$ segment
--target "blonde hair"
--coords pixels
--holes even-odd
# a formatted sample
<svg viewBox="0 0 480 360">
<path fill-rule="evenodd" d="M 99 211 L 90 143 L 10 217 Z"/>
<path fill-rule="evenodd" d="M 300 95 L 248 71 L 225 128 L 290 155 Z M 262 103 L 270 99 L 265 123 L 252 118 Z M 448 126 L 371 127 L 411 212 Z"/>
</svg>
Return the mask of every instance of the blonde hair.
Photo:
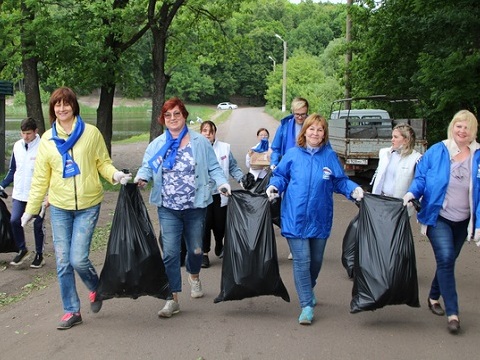
<svg viewBox="0 0 480 360">
<path fill-rule="evenodd" d="M 410 125 L 403 123 L 402 123 L 395 126 L 392 131 L 393 133 L 393 130 L 397 130 L 400 134 L 401 136 L 407 140 L 406 144 L 403 145 L 401 149 L 401 156 L 403 157 L 408 155 L 412 153 L 415 146 L 416 137 L 415 133 L 413 129 Z"/>
<path fill-rule="evenodd" d="M 300 108 L 306 107 L 308 112 L 309 105 L 307 100 L 303 98 L 299 97 L 295 97 L 292 101 L 291 106 L 291 112 L 293 113 L 297 110 L 302 109 Z"/>
<path fill-rule="evenodd" d="M 307 117 L 298 136 L 297 141 L 298 146 L 302 147 L 306 147 L 306 139 L 305 135 L 308 128 L 315 123 L 317 123 L 324 128 L 324 137 L 322 142 L 321 145 L 327 142 L 328 142 L 328 123 L 324 117 L 318 114 L 314 113 Z"/>
<path fill-rule="evenodd" d="M 471 134 L 470 143 L 474 141 L 477 135 L 478 123 L 477 119 L 473 113 L 467 110 L 460 110 L 455 114 L 448 127 L 447 134 L 448 139 L 451 140 L 453 139 L 453 129 L 455 124 L 459 122 L 465 121 L 469 130 Z"/>
</svg>

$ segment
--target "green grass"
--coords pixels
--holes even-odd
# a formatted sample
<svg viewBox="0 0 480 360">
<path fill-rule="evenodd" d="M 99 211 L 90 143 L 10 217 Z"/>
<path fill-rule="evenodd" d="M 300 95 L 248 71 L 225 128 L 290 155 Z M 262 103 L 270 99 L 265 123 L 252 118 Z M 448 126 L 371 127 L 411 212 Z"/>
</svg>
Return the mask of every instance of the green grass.
<svg viewBox="0 0 480 360">
<path fill-rule="evenodd" d="M 15 303 L 25 298 L 33 292 L 37 290 L 43 289 L 47 287 L 51 280 L 56 277 L 56 272 L 52 271 L 42 276 L 35 276 L 32 282 L 27 284 L 23 286 L 20 292 L 15 294 L 7 294 L 0 291 L 0 308 L 7 305 Z"/>
</svg>

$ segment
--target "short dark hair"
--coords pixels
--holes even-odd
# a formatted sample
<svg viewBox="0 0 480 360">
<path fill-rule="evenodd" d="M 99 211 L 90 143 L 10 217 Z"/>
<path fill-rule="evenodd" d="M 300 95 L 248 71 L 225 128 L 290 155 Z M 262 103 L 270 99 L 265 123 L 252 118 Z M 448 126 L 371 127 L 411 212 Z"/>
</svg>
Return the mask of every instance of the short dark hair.
<svg viewBox="0 0 480 360">
<path fill-rule="evenodd" d="M 31 117 L 27 117 L 21 121 L 20 127 L 21 131 L 28 131 L 33 130 L 34 132 L 37 128 L 37 124 L 35 119 Z"/>
<path fill-rule="evenodd" d="M 79 102 L 78 104 L 77 96 L 73 90 L 67 87 L 60 87 L 54 91 L 51 95 L 49 103 L 49 112 L 50 124 L 54 123 L 56 119 L 55 112 L 54 108 L 56 104 L 62 101 L 67 104 L 68 104 L 72 107 L 73 115 L 77 117 L 80 113 Z"/>
<path fill-rule="evenodd" d="M 212 130 L 216 132 L 217 132 L 217 128 L 213 121 L 208 120 L 203 122 L 202 122 L 200 126 L 200 132 L 202 132 L 205 127 L 208 126 L 209 126 L 211 132 Z"/>
</svg>

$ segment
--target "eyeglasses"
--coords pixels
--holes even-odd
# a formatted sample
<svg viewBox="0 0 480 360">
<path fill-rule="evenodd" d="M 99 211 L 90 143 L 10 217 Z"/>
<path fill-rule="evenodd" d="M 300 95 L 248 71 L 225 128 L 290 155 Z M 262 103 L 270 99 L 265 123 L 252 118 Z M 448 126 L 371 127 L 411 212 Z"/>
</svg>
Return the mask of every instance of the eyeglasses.
<svg viewBox="0 0 480 360">
<path fill-rule="evenodd" d="M 307 117 L 307 113 L 294 113 L 294 116 L 300 118 L 305 118 Z"/>
<path fill-rule="evenodd" d="M 182 113 L 178 111 L 179 112 L 170 113 L 168 112 L 164 113 L 164 118 L 166 119 L 170 119 L 174 117 L 175 118 L 180 118 L 182 115 Z"/>
</svg>

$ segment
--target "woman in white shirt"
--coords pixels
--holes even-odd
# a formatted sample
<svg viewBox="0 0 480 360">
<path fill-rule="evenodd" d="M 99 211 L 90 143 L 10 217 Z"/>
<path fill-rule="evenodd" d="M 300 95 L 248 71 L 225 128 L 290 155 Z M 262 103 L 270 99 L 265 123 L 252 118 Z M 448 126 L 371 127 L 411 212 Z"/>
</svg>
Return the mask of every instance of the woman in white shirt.
<svg viewBox="0 0 480 360">
<path fill-rule="evenodd" d="M 422 155 L 414 149 L 415 143 L 415 134 L 413 128 L 407 124 L 397 124 L 392 131 L 392 146 L 388 148 L 382 148 L 379 152 L 379 164 L 370 184 L 373 184 L 372 193 L 382 195 L 399 198 L 403 198 L 407 191 L 413 179 L 415 172 L 415 166 Z"/>
</svg>

